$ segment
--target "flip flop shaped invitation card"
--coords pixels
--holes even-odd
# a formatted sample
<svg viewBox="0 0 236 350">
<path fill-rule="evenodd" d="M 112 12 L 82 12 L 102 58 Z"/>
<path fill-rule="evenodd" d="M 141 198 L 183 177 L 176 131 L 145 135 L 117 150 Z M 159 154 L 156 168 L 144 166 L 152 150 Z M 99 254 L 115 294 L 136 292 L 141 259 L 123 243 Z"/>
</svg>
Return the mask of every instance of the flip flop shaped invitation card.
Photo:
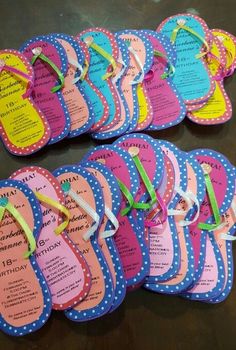
<svg viewBox="0 0 236 350">
<path fill-rule="evenodd" d="M 118 307 L 122 302 L 126 294 L 126 283 L 123 268 L 119 254 L 114 241 L 114 237 L 119 227 L 119 222 L 117 218 L 121 205 L 121 194 L 118 183 L 115 177 L 109 169 L 101 163 L 97 162 L 87 161 L 80 164 L 91 172 L 94 177 L 96 177 L 101 186 L 103 193 L 105 209 L 103 220 L 100 227 L 98 235 L 98 242 L 109 267 L 112 277 L 114 288 L 115 290 L 114 301 L 110 311 L 112 311 Z"/>
<path fill-rule="evenodd" d="M 214 93 L 215 85 L 204 58 L 210 50 L 211 44 L 210 40 L 211 36 L 210 31 L 206 23 L 201 18 L 191 14 L 177 14 L 166 19 L 158 26 L 157 31 L 167 35 L 176 48 L 177 54 L 177 59 L 175 67 L 175 73 L 173 77 L 173 81 L 180 93 L 186 103 L 189 104 L 201 103 L 208 99 Z"/>
<path fill-rule="evenodd" d="M 111 274 L 107 263 L 98 243 L 98 231 L 104 215 L 104 201 L 101 187 L 95 177 L 87 170 L 79 166 L 65 166 L 54 171 L 54 175 L 59 181 L 66 196 L 66 206 L 70 213 L 70 219 L 67 231 L 68 235 L 83 255 L 91 272 L 92 282 L 88 295 L 78 304 L 71 309 L 65 312 L 66 316 L 73 321 L 80 322 L 98 317 L 108 312 L 112 305 L 114 298 L 114 289 Z"/>
<path fill-rule="evenodd" d="M 72 242 L 67 235 L 65 231 L 69 223 L 70 215 L 68 209 L 65 208 L 65 198 L 58 180 L 47 170 L 39 167 L 25 167 L 14 173 L 11 178 L 18 180 L 28 185 L 34 193 L 40 203 L 42 213 L 43 221 L 42 227 L 39 234 L 35 256 L 37 262 L 44 275 L 49 287 L 52 297 L 53 309 L 62 310 L 72 307 L 85 298 L 89 291 L 91 282 L 91 277 L 85 259 Z"/>
<path fill-rule="evenodd" d="M 9 152 L 18 156 L 25 156 L 33 153 L 39 150 L 50 141 L 51 131 L 48 123 L 46 117 L 35 102 L 32 93 L 35 83 L 35 78 L 33 69 L 26 57 L 16 50 L 1 50 L 0 53 L 0 134 L 2 142 Z"/>
<path fill-rule="evenodd" d="M 100 162 L 109 168 L 117 179 L 120 188 L 122 192 L 122 197 L 121 210 L 117 217 L 119 222 L 119 227 L 114 237 L 115 243 L 117 247 L 123 266 L 127 287 L 140 283 L 146 275 L 149 269 L 149 259 L 148 250 L 145 244 L 143 232 L 137 223 L 137 219 L 134 211 L 132 205 L 139 188 L 139 177 L 134 163 L 129 153 L 115 146 L 108 145 L 97 147 L 85 156 L 83 160 L 90 160 Z"/>
<path fill-rule="evenodd" d="M 149 30 L 144 30 L 143 32 L 152 43 L 154 51 L 154 59 L 153 64 L 149 73 L 144 80 L 144 84 L 153 109 L 153 118 L 152 122 L 148 128 L 150 130 L 159 130 L 176 125 L 184 119 L 186 112 L 185 104 L 173 81 L 173 77 L 175 73 L 176 52 L 174 52 L 174 47 L 166 36 L 161 33 Z"/>
<path fill-rule="evenodd" d="M 51 137 L 49 144 L 55 143 L 66 137 L 70 131 L 70 119 L 69 112 L 62 93 L 62 89 L 65 83 L 65 78 L 68 68 L 68 62 L 65 50 L 58 40 L 49 35 L 50 36 L 40 36 L 30 39 L 21 46 L 20 51 L 26 56 L 33 66 L 35 78 L 32 94 L 34 102 L 37 104 L 44 114 L 49 124 L 51 131 Z"/>
<path fill-rule="evenodd" d="M 70 131 L 67 137 L 76 137 L 90 130 L 94 123 L 94 112 L 92 104 L 86 93 L 86 91 L 83 87 L 81 83 L 85 78 L 86 70 L 85 57 L 82 50 L 78 44 L 75 39 L 68 35 L 62 34 L 53 34 L 52 37 L 56 38 L 63 47 L 66 53 L 68 62 L 68 70 L 65 77 L 64 85 L 62 89 L 62 94 L 69 112 L 70 120 Z"/>
<path fill-rule="evenodd" d="M 223 260 L 212 232 L 222 224 L 222 216 L 230 207 L 233 199 L 235 182 L 235 173 L 233 167 L 223 155 L 214 151 L 205 149 L 190 152 L 191 156 L 195 158 L 203 168 L 206 188 L 206 193 L 203 201 L 200 207 L 200 214 L 197 222 L 189 226 L 190 233 L 194 252 L 194 264 L 195 266 L 194 283 L 192 288 L 182 295 L 195 300 L 214 297 L 223 289 L 224 279 L 223 273 L 224 267 Z"/>
<path fill-rule="evenodd" d="M 35 331 L 42 327 L 46 322 L 50 315 L 52 306 L 51 297 L 46 281 L 38 265 L 34 254 L 36 249 L 37 240 L 42 224 L 42 213 L 38 202 L 32 191 L 24 184 L 19 181 L 10 179 L 0 181 L 0 238 L 1 242 L 0 257 L 1 270 L 0 275 L 0 329 L 7 334 L 15 336 L 21 336 Z"/>
</svg>

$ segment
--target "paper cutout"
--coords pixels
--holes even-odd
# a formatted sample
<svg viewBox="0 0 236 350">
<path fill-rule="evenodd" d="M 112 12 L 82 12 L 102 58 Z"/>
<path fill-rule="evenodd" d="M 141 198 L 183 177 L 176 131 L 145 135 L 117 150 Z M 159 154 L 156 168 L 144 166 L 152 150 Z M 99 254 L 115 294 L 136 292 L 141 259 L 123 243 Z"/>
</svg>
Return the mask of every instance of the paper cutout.
<svg viewBox="0 0 236 350">
<path fill-rule="evenodd" d="M 152 43 L 154 49 L 164 55 L 164 57 L 157 56 L 154 51 L 154 61 L 151 69 L 152 75 L 149 79 L 148 76 L 144 81 L 145 86 L 153 108 L 153 120 L 149 128 L 151 130 L 159 130 L 178 124 L 184 119 L 186 112 L 186 108 L 183 100 L 172 80 L 173 76 L 171 75 L 163 78 L 163 73 L 168 74 L 170 66 L 168 65 L 172 64 L 173 57 L 171 43 L 168 43 L 166 38 L 163 34 L 152 31 L 145 30 L 144 33 Z"/>
<path fill-rule="evenodd" d="M 104 124 L 100 127 L 99 132 L 94 134 L 93 137 L 95 138 L 104 139 L 102 132 L 107 130 L 114 126 L 119 120 L 120 108 L 119 99 L 117 95 L 117 92 L 112 83 L 111 76 L 108 72 L 108 68 L 113 61 L 116 63 L 119 54 L 117 45 L 114 37 L 112 33 L 102 28 L 91 28 L 86 30 L 79 34 L 79 39 L 85 42 L 89 48 L 90 56 L 90 66 L 88 70 L 89 79 L 93 82 L 96 87 L 100 90 L 107 101 L 109 106 L 109 114 L 108 118 Z"/>
<path fill-rule="evenodd" d="M 1 92 L 0 96 L 1 100 L 0 109 L 0 132 L 1 138 L 5 146 L 12 154 L 20 156 L 28 155 L 37 151 L 46 145 L 50 138 L 50 129 L 45 117 L 33 100 L 31 96 L 31 90 L 29 90 L 27 79 L 13 72 L 4 69 L 4 65 L 11 67 L 13 67 L 27 76 L 34 83 L 34 73 L 26 57 L 19 52 L 14 50 L 4 50 L 0 52 L 0 60 L 2 60 L 3 66 L 0 75 L 0 82 Z M 29 96 L 22 97 L 28 92 Z"/>
<path fill-rule="evenodd" d="M 117 216 L 120 226 L 114 238 L 121 259 L 127 284 L 127 287 L 137 284 L 143 280 L 149 269 L 149 259 L 147 247 L 145 245 L 143 237 L 143 233 L 140 229 L 134 217 L 132 210 L 122 217 L 121 212 Z M 109 145 L 107 146 L 101 146 L 97 147 L 86 155 L 83 160 L 100 161 L 111 170 L 115 177 L 125 185 L 133 197 L 135 197 L 139 187 L 138 175 L 133 163 L 131 156 L 125 151 L 114 146 Z M 126 200 L 123 196 L 121 207 L 122 209 L 126 207 Z"/>
<path fill-rule="evenodd" d="M 87 231 L 91 229 L 94 223 L 92 218 L 68 193 L 66 200 L 66 207 L 70 210 L 71 218 L 67 231 L 70 238 L 82 253 L 89 266 L 91 272 L 92 280 L 91 288 L 86 298 L 81 302 L 71 309 L 65 312 L 66 317 L 74 321 L 79 322 L 92 319 L 107 313 L 113 303 L 114 297 L 114 293 L 111 275 L 107 264 L 99 247 L 97 239 L 97 231 L 87 240 L 84 239 Z M 80 196 L 97 214 L 99 218 L 99 227 L 104 214 L 104 204 L 102 191 L 100 186 L 96 179 L 86 170 L 78 166 L 65 166 L 54 171 L 54 176 L 56 176 L 64 188 L 67 184 L 74 193 Z"/>
<path fill-rule="evenodd" d="M 226 210 L 230 207 L 233 198 L 234 190 L 234 173 L 230 164 L 221 154 L 211 150 L 201 149 L 203 150 L 197 150 L 190 152 L 190 155 L 198 160 L 199 164 L 208 164 L 211 168 L 210 176 L 218 204 L 220 215 L 224 214 Z M 209 293 L 201 292 L 201 282 L 200 280 L 204 271 L 204 261 L 207 254 L 212 254 L 212 246 L 214 250 L 214 255 L 211 255 L 214 260 L 214 256 L 221 256 L 214 241 L 214 237 L 207 231 L 198 229 L 196 223 L 189 226 L 194 253 L 194 263 L 195 267 L 194 284 L 198 282 L 199 288 L 195 287 L 191 290 L 186 292 L 183 297 L 185 297 L 197 300 L 202 298 Z M 206 194 L 200 209 L 199 222 L 213 223 L 214 218 L 213 218 L 211 209 L 209 203 L 208 195 Z M 214 280 L 210 286 L 208 286 L 213 294 L 218 292 L 218 288 L 222 286 L 222 280 L 218 280 Z M 215 278 L 217 275 L 215 269 Z M 202 277 L 205 278 L 205 273 Z M 221 265 L 223 269 L 222 263 Z M 218 267 L 218 260 L 217 265 Z"/>
<path fill-rule="evenodd" d="M 78 78 L 78 74 L 83 73 L 77 71 L 76 63 L 80 65 L 83 69 L 84 63 L 84 56 L 82 51 L 75 40 L 71 37 L 67 35 L 63 34 L 54 34 L 53 37 L 56 38 L 63 47 L 66 52 L 69 65 L 67 73 L 65 77 L 65 83 L 62 92 L 70 117 L 71 121 L 71 128 L 68 137 L 75 137 L 90 130 L 90 129 L 94 123 L 94 113 L 91 101 L 87 97 L 84 89 L 79 82 L 75 83 L 76 79 Z"/>
<path fill-rule="evenodd" d="M 24 234 L 23 230 L 12 216 L 6 210 L 0 224 L 1 230 L 0 238 L 2 242 L 0 253 L 0 258 L 1 270 L 0 277 L 1 281 L 0 286 L 1 290 L 0 313 L 0 329 L 4 332 L 15 336 L 28 334 L 42 327 L 50 315 L 51 309 L 51 297 L 45 280 L 33 255 L 26 259 L 23 255 L 28 248 L 28 244 Z M 42 222 L 41 211 L 37 201 L 31 190 L 26 186 L 20 182 L 15 180 L 4 180 L 0 182 L 0 198 L 8 198 L 9 201 L 22 216 L 32 231 L 35 238 L 37 238 Z"/>
<path fill-rule="evenodd" d="M 192 34 L 185 30 L 179 30 L 175 41 L 175 45 L 177 52 L 177 61 L 175 67 L 176 69 L 173 77 L 173 81 L 183 98 L 185 103 L 194 104 L 205 100 L 213 94 L 215 87 L 212 78 L 205 62 L 202 57 L 198 57 L 203 53 L 206 53 L 203 50 L 204 44 L 197 36 Z M 210 42 L 210 32 L 205 22 L 200 18 L 191 14 L 180 14 L 170 17 L 165 20 L 158 26 L 157 30 L 171 38 L 181 20 L 183 24 L 192 30 L 206 42 Z"/>
<path fill-rule="evenodd" d="M 61 90 L 57 90 L 54 94 L 51 90 L 56 84 L 57 75 L 50 65 L 39 59 L 34 64 L 35 82 L 33 92 L 33 98 L 46 117 L 51 129 L 51 137 L 49 144 L 55 143 L 61 140 L 67 136 L 70 130 L 70 118 Z M 34 55 L 33 50 L 38 48 L 42 48 L 42 53 L 55 64 L 62 74 L 65 75 L 68 67 L 67 57 L 63 48 L 57 40 L 50 36 L 38 36 L 27 41 L 21 46 L 20 51 L 31 61 Z"/>
<path fill-rule="evenodd" d="M 126 292 L 126 282 L 124 276 L 123 267 L 120 260 L 120 257 L 114 242 L 114 236 L 116 233 L 119 226 L 116 228 L 114 224 L 114 218 L 111 218 L 110 212 L 116 217 L 120 210 L 121 199 L 121 195 L 118 184 L 115 177 L 109 169 L 100 163 L 88 161 L 89 162 L 82 162 L 80 166 L 83 166 L 95 176 L 99 182 L 103 191 L 103 194 L 105 206 L 105 214 L 99 230 L 98 242 L 106 260 L 108 264 L 112 277 L 114 287 L 115 291 L 114 297 L 114 301 L 110 311 L 114 310 L 121 304 L 124 299 Z M 113 232 L 111 236 L 103 237 L 105 232 Z"/>
<path fill-rule="evenodd" d="M 69 308 L 76 304 L 85 298 L 89 291 L 91 283 L 91 278 L 89 269 L 86 262 L 80 252 L 78 251 L 64 232 L 57 236 L 54 231 L 61 221 L 61 216 L 57 209 L 41 201 L 41 207 L 43 219 L 43 223 L 42 228 L 39 234 L 37 247 L 35 255 L 36 260 L 44 275 L 50 289 L 52 295 L 53 309 L 60 310 L 64 310 Z M 29 167 L 21 169 L 12 175 L 11 177 L 27 184 L 36 194 L 40 193 L 61 204 L 64 205 L 65 199 L 58 181 L 45 169 L 37 167 Z"/>
</svg>

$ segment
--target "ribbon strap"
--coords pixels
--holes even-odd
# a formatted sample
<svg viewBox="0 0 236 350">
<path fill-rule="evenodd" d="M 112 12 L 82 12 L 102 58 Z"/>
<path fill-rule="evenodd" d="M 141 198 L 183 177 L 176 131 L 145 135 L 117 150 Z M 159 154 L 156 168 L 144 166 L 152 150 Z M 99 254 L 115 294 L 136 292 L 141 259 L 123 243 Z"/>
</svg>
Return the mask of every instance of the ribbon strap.
<svg viewBox="0 0 236 350">
<path fill-rule="evenodd" d="M 100 222 L 100 218 L 96 211 L 79 195 L 72 190 L 69 182 L 64 182 L 66 183 L 62 184 L 62 188 L 65 194 L 70 196 L 94 221 L 93 224 L 83 236 L 84 241 L 88 241 L 93 234 L 97 231 Z"/>
<path fill-rule="evenodd" d="M 218 64 L 220 71 L 219 73 L 214 76 L 214 79 L 218 81 L 225 79 L 223 78 L 228 74 L 225 71 L 224 65 L 223 64 L 220 59 L 221 58 L 219 58 L 211 52 L 209 52 L 207 56 L 208 60 L 208 62 L 210 61 L 214 61 Z"/>
<path fill-rule="evenodd" d="M 228 241 L 235 241 L 236 239 L 236 237 L 228 234 L 222 233 L 220 236 L 221 239 Z"/>
<path fill-rule="evenodd" d="M 124 216 L 128 214 L 132 208 L 133 207 L 134 199 L 132 195 L 126 186 L 122 181 L 117 178 L 117 182 L 122 193 L 127 200 L 129 205 L 121 211 L 121 216 Z"/>
<path fill-rule="evenodd" d="M 200 204 L 198 198 L 190 191 L 189 191 L 186 193 L 190 200 L 196 205 L 197 209 L 197 210 L 192 220 L 183 220 L 179 221 L 179 225 L 183 227 L 190 225 L 197 221 L 198 217 L 199 219 L 200 211 Z"/>
<path fill-rule="evenodd" d="M 30 96 L 34 83 L 33 84 L 33 79 L 27 74 L 13 67 L 6 65 L 4 60 L 0 59 L 0 75 L 3 70 L 10 72 L 19 76 L 23 78 L 24 79 L 26 79 L 28 83 L 26 92 L 21 96 L 24 98 L 26 98 Z"/>
<path fill-rule="evenodd" d="M 176 40 L 178 34 L 181 29 L 186 31 L 193 35 L 194 36 L 201 42 L 203 43 L 206 49 L 204 52 L 201 52 L 195 56 L 198 59 L 203 57 L 209 53 L 210 49 L 208 44 L 206 40 L 195 31 L 189 27 L 184 25 L 186 23 L 185 19 L 178 19 L 176 28 L 172 32 L 170 40 L 171 40 L 172 44 L 174 44 Z"/>
<path fill-rule="evenodd" d="M 184 192 L 180 187 L 176 186 L 175 187 L 175 192 L 179 194 L 185 201 L 187 204 L 187 209 L 185 210 L 181 210 L 169 209 L 168 211 L 168 215 L 178 216 L 182 215 L 186 215 L 191 207 L 192 205 L 190 197 L 188 192 Z"/>
<path fill-rule="evenodd" d="M 202 164 L 202 167 L 204 172 L 204 176 L 206 187 L 206 188 L 210 202 L 215 221 L 215 223 L 213 224 L 199 223 L 198 226 L 199 229 L 211 231 L 215 230 L 221 223 L 221 218 L 218 205 L 216 198 L 214 189 L 209 174 L 210 170 L 211 172 L 210 166 L 206 164 Z"/>
<path fill-rule="evenodd" d="M 105 214 L 112 224 L 113 224 L 114 228 L 113 230 L 107 230 L 103 232 L 100 234 L 100 238 L 104 238 L 103 239 L 111 237 L 116 233 L 119 227 L 119 223 L 116 217 L 110 209 L 106 206 L 105 207 Z"/>
<path fill-rule="evenodd" d="M 80 71 L 80 73 L 79 77 L 73 79 L 73 84 L 77 84 L 76 83 L 82 80 L 84 80 L 88 70 L 88 63 L 86 59 L 85 62 L 83 63 L 85 63 L 84 67 L 77 61 L 73 59 L 69 56 L 68 55 L 68 60 L 69 64 L 70 64 L 76 68 Z"/>
<path fill-rule="evenodd" d="M 133 207 L 137 209 L 147 209 L 139 206 L 145 204 L 146 204 L 148 209 L 149 209 L 157 202 L 157 198 L 155 190 L 147 174 L 145 169 L 142 164 L 139 157 L 138 158 L 139 149 L 136 147 L 130 147 L 128 151 L 132 158 L 138 171 L 143 182 L 148 192 L 151 199 L 150 203 L 136 203 L 135 201 Z"/>
<path fill-rule="evenodd" d="M 62 73 L 56 65 L 46 56 L 42 53 L 42 49 L 41 47 L 37 47 L 32 50 L 33 55 L 31 62 L 33 66 L 37 59 L 40 59 L 45 62 L 54 70 L 58 77 L 60 82 L 60 84 L 56 86 L 51 89 L 51 92 L 54 93 L 60 90 L 64 85 L 64 77 Z"/>
<path fill-rule="evenodd" d="M 168 64 L 169 68 L 168 72 L 164 72 L 161 76 L 162 79 L 165 79 L 174 75 L 175 71 L 175 67 L 174 66 L 171 62 L 166 55 L 161 52 L 157 50 L 154 50 L 154 56 L 156 57 L 160 57 L 165 59 Z"/>
<path fill-rule="evenodd" d="M 55 227 L 54 233 L 57 235 L 61 234 L 67 227 L 69 223 L 70 218 L 70 214 L 67 208 L 62 205 L 56 201 L 38 192 L 34 192 L 35 195 L 39 201 L 47 204 L 52 207 L 56 209 L 60 212 L 63 213 L 66 218 L 64 222 L 62 222 L 56 229 Z"/>
<path fill-rule="evenodd" d="M 6 209 L 12 215 L 21 227 L 23 230 L 27 238 L 29 245 L 29 251 L 28 251 L 24 253 L 24 258 L 28 258 L 31 254 L 32 255 L 36 248 L 36 242 L 33 233 L 25 220 L 18 210 L 11 204 L 7 198 L 1 198 L 0 201 L 0 220 L 1 222 Z"/>
<path fill-rule="evenodd" d="M 127 67 L 122 59 L 118 59 L 117 62 L 117 63 L 121 65 L 122 67 L 118 74 L 115 75 L 112 80 L 113 84 L 116 84 L 119 79 L 123 76 L 127 68 Z"/>
<path fill-rule="evenodd" d="M 90 47 L 98 53 L 110 63 L 112 67 L 112 72 L 108 72 L 104 75 L 102 77 L 103 80 L 106 80 L 113 75 L 116 69 L 116 62 L 114 58 L 106 51 L 100 46 L 98 45 L 94 42 L 92 37 L 88 37 L 84 40 L 88 47 Z"/>
<path fill-rule="evenodd" d="M 159 211 L 158 208 L 158 207 L 152 210 L 148 215 L 145 220 L 145 226 L 148 227 L 152 227 L 162 225 L 167 219 L 167 208 L 162 198 L 158 192 L 156 192 L 157 199 L 160 209 Z M 159 214 L 161 211 L 162 213 L 162 218 L 157 220 L 156 221 L 155 216 Z"/>
<path fill-rule="evenodd" d="M 131 82 L 129 83 L 132 85 L 142 83 L 144 79 L 145 74 L 144 72 L 144 68 L 142 63 L 138 55 L 131 45 L 130 46 L 130 42 L 127 40 L 126 39 L 126 43 L 128 47 L 128 49 L 133 56 L 136 62 L 141 70 L 141 74 L 139 78 L 140 79 L 134 80 Z"/>
</svg>

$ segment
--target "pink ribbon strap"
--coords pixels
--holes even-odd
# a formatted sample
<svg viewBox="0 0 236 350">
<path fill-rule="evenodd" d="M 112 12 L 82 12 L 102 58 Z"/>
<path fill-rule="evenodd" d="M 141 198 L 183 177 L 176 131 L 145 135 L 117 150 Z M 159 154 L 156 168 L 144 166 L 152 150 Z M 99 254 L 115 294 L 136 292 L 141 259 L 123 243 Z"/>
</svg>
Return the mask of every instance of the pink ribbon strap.
<svg viewBox="0 0 236 350">
<path fill-rule="evenodd" d="M 31 94 L 32 89 L 34 84 L 33 81 L 32 77 L 31 77 L 27 74 L 13 67 L 6 65 L 4 60 L 0 59 L 0 74 L 1 74 L 3 70 L 10 72 L 23 78 L 27 80 L 28 82 L 27 89 L 25 93 L 22 96 L 24 99 L 29 97 Z"/>
</svg>

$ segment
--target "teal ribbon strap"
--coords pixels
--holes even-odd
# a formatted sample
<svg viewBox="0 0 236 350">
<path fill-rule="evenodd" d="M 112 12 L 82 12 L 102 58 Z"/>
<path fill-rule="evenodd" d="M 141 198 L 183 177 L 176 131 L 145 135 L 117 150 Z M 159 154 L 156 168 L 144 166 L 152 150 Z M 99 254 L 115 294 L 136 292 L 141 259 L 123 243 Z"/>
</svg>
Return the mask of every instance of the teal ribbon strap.
<svg viewBox="0 0 236 350">
<path fill-rule="evenodd" d="M 221 218 L 218 205 L 216 198 L 215 193 L 211 180 L 210 175 L 209 177 L 208 165 L 202 164 L 203 169 L 204 171 L 204 175 L 206 187 L 212 210 L 215 222 L 214 224 L 199 223 L 198 226 L 199 229 L 205 230 L 212 231 L 219 227 L 219 226 L 221 223 Z"/>
<path fill-rule="evenodd" d="M 19 224 L 23 230 L 27 238 L 29 245 L 29 251 L 25 252 L 24 254 L 24 258 L 28 258 L 36 249 L 36 242 L 33 233 L 29 227 L 25 220 L 17 209 L 11 204 L 7 198 L 1 198 L 0 201 L 0 221 L 2 221 L 2 220 L 6 209 L 10 213 Z"/>
<path fill-rule="evenodd" d="M 35 47 L 32 51 L 34 55 L 32 58 L 31 63 L 33 66 L 37 59 L 40 59 L 45 62 L 54 70 L 58 77 L 60 82 L 60 84 L 56 86 L 51 89 L 51 92 L 54 93 L 60 90 L 61 90 L 64 85 L 65 79 L 62 73 L 56 65 L 46 56 L 42 53 L 42 48 L 40 47 L 36 48 Z"/>
</svg>

